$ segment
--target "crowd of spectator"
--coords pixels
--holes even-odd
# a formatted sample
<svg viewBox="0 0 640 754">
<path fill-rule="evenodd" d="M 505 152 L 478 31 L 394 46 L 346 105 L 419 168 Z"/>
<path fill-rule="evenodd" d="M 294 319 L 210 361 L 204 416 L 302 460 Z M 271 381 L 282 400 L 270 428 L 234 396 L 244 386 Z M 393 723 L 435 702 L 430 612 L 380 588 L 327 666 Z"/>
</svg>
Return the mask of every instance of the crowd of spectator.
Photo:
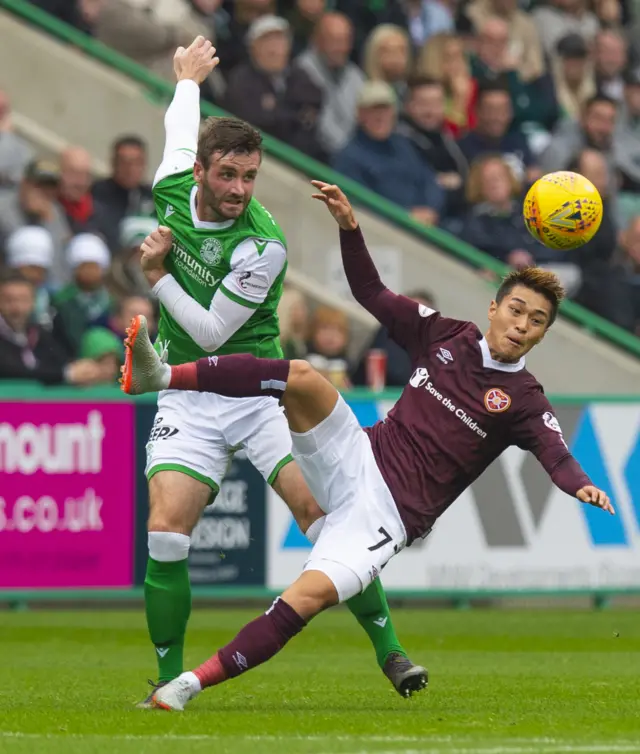
<svg viewBox="0 0 640 754">
<path fill-rule="evenodd" d="M 514 268 L 538 263 L 555 269 L 576 301 L 628 330 L 640 334 L 640 17 L 627 0 L 109 0 L 32 0 L 36 4 L 169 79 L 174 50 L 202 33 L 214 41 L 222 63 L 202 86 L 202 96 L 406 209 L 417 223 L 441 227 Z M 135 135 L 121 137 L 113 146 L 111 177 L 94 182 L 90 155 L 78 146 L 65 149 L 57 163 L 37 158 L 11 128 L 10 103 L 0 91 L 0 241 L 9 275 L 0 289 L 0 376 L 23 376 L 33 368 L 39 344 L 53 337 L 59 352 L 41 378 L 86 384 L 108 380 L 125 312 L 154 309 L 137 261 L 139 243 L 154 223 L 144 141 Z M 595 184 L 604 199 L 604 219 L 596 237 L 578 252 L 560 253 L 541 246 L 525 231 L 521 214 L 522 196 L 541 174 L 561 169 L 578 170 Z M 347 363 L 348 321 L 336 311 L 320 308 L 310 316 L 298 293 L 287 290 L 285 344 L 288 355 L 305 355 L 340 384 L 363 384 L 366 364 Z M 386 334 L 379 332 L 374 343 L 387 350 Z M 3 348 L 15 355 L 3 360 Z"/>
<path fill-rule="evenodd" d="M 10 102 L 5 94 L 0 94 L 0 379 L 29 379 L 48 384 L 94 385 L 116 383 L 122 358 L 126 325 L 136 313 L 145 313 L 153 329 L 157 311 L 137 261 L 141 240 L 157 226 L 150 189 L 144 178 L 147 172 L 145 143 L 137 137 L 123 136 L 113 146 L 111 177 L 94 181 L 91 157 L 82 147 L 66 148 L 57 160 L 39 158 L 12 128 Z"/>
</svg>

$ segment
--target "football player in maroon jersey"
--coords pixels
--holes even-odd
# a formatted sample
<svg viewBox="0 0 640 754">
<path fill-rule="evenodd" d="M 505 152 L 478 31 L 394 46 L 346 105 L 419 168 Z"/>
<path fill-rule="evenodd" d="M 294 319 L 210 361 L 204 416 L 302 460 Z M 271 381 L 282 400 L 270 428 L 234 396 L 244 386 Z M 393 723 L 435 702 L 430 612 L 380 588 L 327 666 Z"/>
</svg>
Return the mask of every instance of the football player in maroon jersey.
<svg viewBox="0 0 640 754">
<path fill-rule="evenodd" d="M 534 453 L 555 484 L 567 494 L 614 514 L 608 495 L 595 487 L 568 450 L 558 423 L 540 385 L 525 367 L 525 354 L 541 341 L 555 319 L 564 292 L 555 274 L 533 267 L 507 275 L 489 307 L 489 327 L 484 336 L 474 323 L 443 317 L 437 312 L 388 290 L 379 278 L 350 203 L 338 187 L 315 181 L 316 199 L 324 202 L 339 226 L 344 270 L 356 300 L 367 309 L 410 354 L 414 372 L 401 396 L 384 421 L 364 430 L 336 389 L 305 361 L 262 359 L 249 355 L 211 356 L 190 364 L 169 367 L 161 362 L 148 337 L 144 316 L 133 319 L 129 333 L 122 389 L 133 394 L 166 389 L 208 391 L 232 397 L 267 395 L 281 398 L 292 434 L 294 455 L 315 498 L 326 515 L 320 533 L 300 577 L 260 617 L 245 626 L 233 640 L 192 672 L 187 672 L 156 691 L 152 700 L 158 708 L 179 710 L 205 687 L 219 684 L 270 659 L 318 613 L 364 590 L 392 557 L 416 539 L 427 535 L 438 517 L 508 446 L 515 445 Z"/>
</svg>

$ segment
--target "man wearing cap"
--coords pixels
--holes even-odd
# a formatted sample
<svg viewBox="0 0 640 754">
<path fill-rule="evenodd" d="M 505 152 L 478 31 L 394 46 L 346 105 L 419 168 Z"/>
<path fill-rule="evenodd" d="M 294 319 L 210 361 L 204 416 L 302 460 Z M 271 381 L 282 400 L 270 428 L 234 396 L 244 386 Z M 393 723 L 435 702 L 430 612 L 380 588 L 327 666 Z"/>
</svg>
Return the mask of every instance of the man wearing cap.
<svg viewBox="0 0 640 754">
<path fill-rule="evenodd" d="M 333 167 L 343 174 L 409 211 L 414 218 L 428 225 L 436 224 L 444 202 L 444 193 L 437 183 L 435 174 L 407 137 L 395 132 L 397 117 L 397 102 L 395 94 L 390 85 L 381 81 L 367 81 L 362 88 L 358 100 L 358 128 L 353 138 L 342 151 L 337 154 L 333 162 Z"/>
<path fill-rule="evenodd" d="M 44 228 L 52 235 L 54 246 L 54 256 L 50 271 L 50 281 L 53 286 L 59 286 L 69 280 L 69 271 L 64 254 L 64 249 L 71 235 L 64 213 L 57 200 L 57 192 L 60 179 L 60 172 L 57 163 L 44 160 L 35 160 L 28 165 L 17 195 L 11 193 L 6 196 L 0 196 L 0 247 L 12 232 L 26 225 L 36 225 Z"/>
<path fill-rule="evenodd" d="M 54 330 L 65 343 L 70 353 L 74 356 L 78 353 L 82 336 L 88 328 L 96 326 L 107 327 L 112 307 L 112 299 L 105 285 L 105 279 L 111 259 L 108 247 L 100 237 L 89 233 L 82 233 L 72 239 L 67 249 L 67 259 L 73 275 L 73 281 L 59 291 L 53 298 L 56 315 L 54 321 Z"/>
<path fill-rule="evenodd" d="M 290 67 L 291 35 L 289 24 L 285 19 L 272 15 L 266 15 L 251 23 L 245 40 L 249 48 L 250 60 L 234 69 L 229 77 L 224 107 L 232 113 L 290 145 L 316 158 L 322 159 L 324 155 L 317 138 L 317 124 L 322 101 L 322 92 L 301 67 Z"/>
<path fill-rule="evenodd" d="M 33 286 L 35 299 L 33 315 L 33 320 L 39 324 L 47 326 L 51 325 L 50 298 L 47 283 L 54 255 L 54 244 L 50 233 L 44 228 L 37 226 L 25 226 L 13 232 L 6 241 L 6 264 L 9 269 L 14 271 L 26 278 Z"/>
</svg>

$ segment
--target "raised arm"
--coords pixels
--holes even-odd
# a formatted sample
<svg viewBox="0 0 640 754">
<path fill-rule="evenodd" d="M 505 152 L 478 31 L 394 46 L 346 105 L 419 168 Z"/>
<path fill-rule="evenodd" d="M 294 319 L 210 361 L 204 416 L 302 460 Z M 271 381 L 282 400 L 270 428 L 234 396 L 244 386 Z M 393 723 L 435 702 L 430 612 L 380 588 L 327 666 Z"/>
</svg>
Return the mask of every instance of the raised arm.
<svg viewBox="0 0 640 754">
<path fill-rule="evenodd" d="M 345 274 L 354 298 L 388 330 L 391 337 L 411 354 L 417 353 L 438 336 L 439 331 L 450 327 L 453 321 L 440 317 L 439 313 L 405 296 L 393 293 L 383 283 L 367 248 L 363 235 L 348 199 L 338 187 L 318 181 L 311 182 L 320 191 L 312 197 L 324 202 L 340 228 L 340 245 Z"/>
<path fill-rule="evenodd" d="M 217 65 L 219 61 L 210 42 L 198 36 L 188 48 L 179 47 L 174 57 L 174 67 L 177 83 L 173 99 L 165 115 L 165 144 L 162 162 L 157 171 L 153 182 L 154 186 L 168 176 L 183 172 L 192 168 L 196 158 L 200 121 L 200 85 Z"/>
</svg>

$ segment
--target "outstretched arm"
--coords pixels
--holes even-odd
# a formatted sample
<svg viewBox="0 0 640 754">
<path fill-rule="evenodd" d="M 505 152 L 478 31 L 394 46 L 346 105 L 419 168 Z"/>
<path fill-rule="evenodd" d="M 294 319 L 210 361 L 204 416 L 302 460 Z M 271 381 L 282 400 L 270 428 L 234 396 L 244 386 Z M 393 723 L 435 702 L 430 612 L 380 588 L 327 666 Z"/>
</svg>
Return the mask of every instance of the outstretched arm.
<svg viewBox="0 0 640 754">
<path fill-rule="evenodd" d="M 157 171 L 153 182 L 154 186 L 166 177 L 192 168 L 196 158 L 200 121 L 200 85 L 217 65 L 219 60 L 215 55 L 215 50 L 209 41 L 198 36 L 188 48 L 179 47 L 174 57 L 174 69 L 176 73 L 177 83 L 173 99 L 165 115 L 165 144 L 162 162 Z"/>
<path fill-rule="evenodd" d="M 615 513 L 607 494 L 593 485 L 590 479 L 570 452 L 565 442 L 560 425 L 553 413 L 550 403 L 542 393 L 538 393 L 528 398 L 526 411 L 515 427 L 515 440 L 518 446 L 532 452 L 536 457 L 557 487 L 570 496 L 578 498 L 581 502 L 593 505 L 613 514 Z"/>
</svg>

